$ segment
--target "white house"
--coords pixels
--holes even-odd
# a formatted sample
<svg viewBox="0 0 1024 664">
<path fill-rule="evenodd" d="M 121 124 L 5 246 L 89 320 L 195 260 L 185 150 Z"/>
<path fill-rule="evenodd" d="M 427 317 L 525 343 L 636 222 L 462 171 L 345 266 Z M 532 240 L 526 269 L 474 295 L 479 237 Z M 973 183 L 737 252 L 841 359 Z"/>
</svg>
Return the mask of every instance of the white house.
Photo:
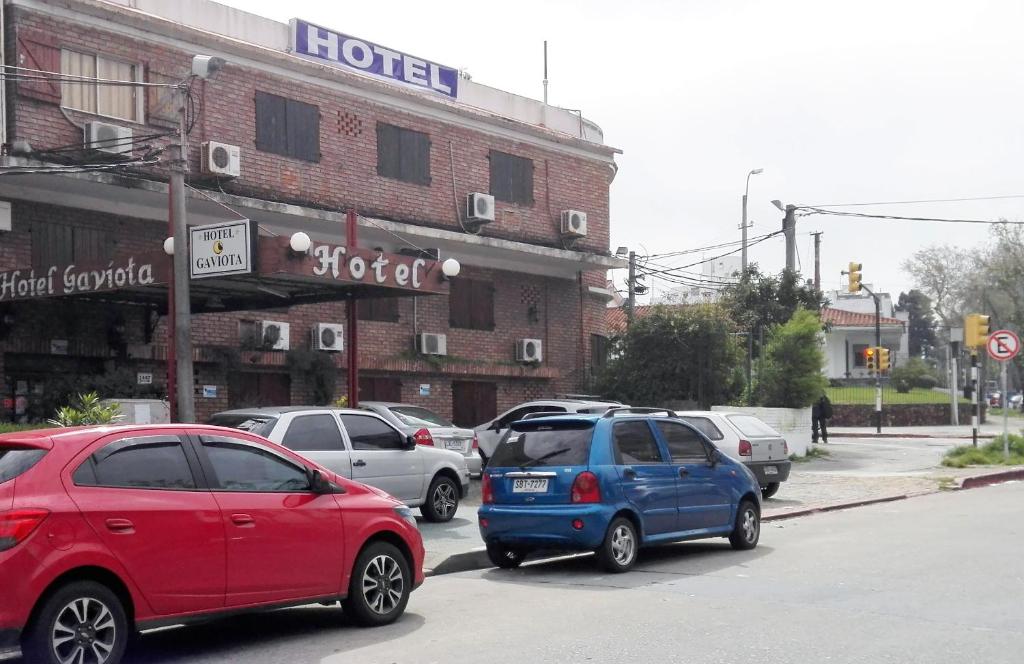
<svg viewBox="0 0 1024 664">
<path fill-rule="evenodd" d="M 835 291 L 827 295 L 833 306 L 822 308 L 822 322 L 830 325 L 823 337 L 827 378 L 869 378 L 863 350 L 875 345 L 875 313 L 873 300 L 869 295 L 853 294 Z M 881 345 L 889 349 L 892 366 L 898 366 L 909 359 L 908 312 L 895 311 L 891 296 L 886 293 L 880 293 L 880 316 Z"/>
</svg>

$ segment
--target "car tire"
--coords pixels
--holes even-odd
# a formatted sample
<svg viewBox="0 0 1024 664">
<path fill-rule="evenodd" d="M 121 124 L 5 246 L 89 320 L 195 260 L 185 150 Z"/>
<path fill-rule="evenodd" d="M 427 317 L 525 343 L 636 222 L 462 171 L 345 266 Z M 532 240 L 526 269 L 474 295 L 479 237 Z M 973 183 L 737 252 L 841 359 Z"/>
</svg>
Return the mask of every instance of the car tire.
<svg viewBox="0 0 1024 664">
<path fill-rule="evenodd" d="M 395 621 L 405 610 L 414 581 L 408 562 L 398 548 L 388 542 L 378 541 L 366 547 L 360 554 L 353 569 L 347 598 L 342 603 L 344 613 L 357 625 L 371 627 L 386 625 Z"/>
<path fill-rule="evenodd" d="M 778 491 L 780 487 L 780 482 L 772 482 L 761 488 L 763 498 L 767 499 L 775 495 Z"/>
<path fill-rule="evenodd" d="M 499 543 L 489 542 L 486 547 L 488 557 L 493 564 L 498 567 L 504 569 L 514 569 L 519 567 L 526 558 L 527 552 L 521 549 L 508 547 Z"/>
<path fill-rule="evenodd" d="M 438 475 L 433 479 L 428 490 L 426 501 L 421 508 L 422 515 L 430 522 L 441 523 L 450 521 L 454 516 L 458 508 L 460 497 L 460 489 L 454 480 L 444 475 Z"/>
<path fill-rule="evenodd" d="M 628 571 L 635 565 L 639 551 L 639 538 L 635 525 L 628 519 L 620 517 L 613 520 L 609 526 L 603 542 L 596 552 L 599 565 L 606 571 L 614 573 L 622 573 Z"/>
<path fill-rule="evenodd" d="M 116 664 L 121 661 L 130 637 L 126 611 L 119 597 L 105 585 L 92 581 L 76 581 L 60 587 L 45 599 L 32 623 L 21 639 L 24 661 L 42 664 L 59 664 L 63 661 L 75 661 L 80 651 L 85 657 L 84 661 L 93 664 Z"/>
<path fill-rule="evenodd" d="M 734 528 L 729 536 L 729 540 L 733 548 L 737 550 L 747 550 L 755 548 L 759 540 L 760 528 L 760 515 L 757 506 L 751 500 L 742 500 L 738 508 Z"/>
</svg>

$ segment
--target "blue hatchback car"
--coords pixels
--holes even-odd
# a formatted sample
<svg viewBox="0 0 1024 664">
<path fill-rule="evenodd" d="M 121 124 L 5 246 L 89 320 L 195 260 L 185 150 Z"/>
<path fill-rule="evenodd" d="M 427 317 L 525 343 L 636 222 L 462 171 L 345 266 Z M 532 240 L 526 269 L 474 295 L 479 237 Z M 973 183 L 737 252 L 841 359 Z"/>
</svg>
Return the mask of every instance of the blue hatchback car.
<svg viewBox="0 0 1024 664">
<path fill-rule="evenodd" d="M 502 568 L 515 568 L 533 550 L 594 550 L 602 567 L 612 572 L 625 572 L 635 564 L 640 547 L 652 544 L 711 537 L 728 537 L 734 549 L 751 549 L 757 545 L 760 531 L 761 491 L 756 479 L 744 465 L 725 456 L 695 428 L 664 409 L 615 408 L 602 415 L 551 416 L 514 422 L 496 449 L 482 477 L 482 506 L 479 510 L 480 531 L 492 562 Z"/>
</svg>

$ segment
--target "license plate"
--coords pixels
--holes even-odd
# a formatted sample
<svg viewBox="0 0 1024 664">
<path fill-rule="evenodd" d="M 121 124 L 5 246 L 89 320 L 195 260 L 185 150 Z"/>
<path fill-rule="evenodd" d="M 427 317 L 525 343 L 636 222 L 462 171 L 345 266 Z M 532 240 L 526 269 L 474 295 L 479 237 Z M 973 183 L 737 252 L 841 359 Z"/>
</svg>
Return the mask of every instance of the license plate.
<svg viewBox="0 0 1024 664">
<path fill-rule="evenodd" d="M 445 445 L 446 449 L 450 450 L 461 451 L 463 450 L 463 445 L 462 441 L 456 440 L 446 440 Z"/>
<path fill-rule="evenodd" d="M 515 479 L 513 482 L 513 493 L 539 493 L 546 492 L 548 487 L 548 479 Z"/>
<path fill-rule="evenodd" d="M 778 474 L 777 467 L 775 466 L 766 466 L 765 465 L 764 470 L 765 475 L 774 475 Z"/>
</svg>

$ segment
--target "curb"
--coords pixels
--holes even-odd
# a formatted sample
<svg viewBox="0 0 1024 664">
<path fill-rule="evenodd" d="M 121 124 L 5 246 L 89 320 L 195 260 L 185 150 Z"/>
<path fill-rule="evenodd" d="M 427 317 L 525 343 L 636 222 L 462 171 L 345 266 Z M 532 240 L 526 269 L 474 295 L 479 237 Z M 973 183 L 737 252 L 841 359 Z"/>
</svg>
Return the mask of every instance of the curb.
<svg viewBox="0 0 1024 664">
<path fill-rule="evenodd" d="M 838 439 L 850 438 L 909 439 L 933 439 L 956 440 L 972 440 L 974 436 L 968 435 L 943 435 L 912 433 L 832 433 L 831 437 Z M 998 434 L 988 434 L 978 433 L 978 439 L 994 439 Z"/>
<path fill-rule="evenodd" d="M 487 568 L 493 566 L 488 557 L 485 548 L 481 547 L 470 551 L 451 555 L 446 558 L 431 570 L 425 572 L 425 576 L 429 577 Z"/>
<path fill-rule="evenodd" d="M 909 496 L 905 494 L 853 501 L 799 509 L 787 512 L 779 512 L 763 516 L 761 522 L 769 522 L 794 518 L 825 512 L 837 511 L 847 509 L 876 504 L 897 501 L 907 499 Z"/>
<path fill-rule="evenodd" d="M 1009 481 L 1020 480 L 1024 480 L 1024 469 L 1014 469 L 1016 470 L 1003 471 L 970 477 L 964 478 L 960 485 L 960 490 L 982 487 Z"/>
</svg>

